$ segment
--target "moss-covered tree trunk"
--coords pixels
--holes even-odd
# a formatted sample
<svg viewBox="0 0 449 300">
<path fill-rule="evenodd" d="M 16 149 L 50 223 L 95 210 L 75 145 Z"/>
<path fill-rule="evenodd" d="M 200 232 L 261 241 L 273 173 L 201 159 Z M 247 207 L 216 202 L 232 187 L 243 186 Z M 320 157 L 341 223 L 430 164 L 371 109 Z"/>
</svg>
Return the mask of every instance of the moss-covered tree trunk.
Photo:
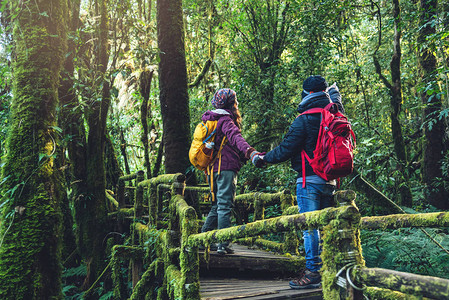
<svg viewBox="0 0 449 300">
<path fill-rule="evenodd" d="M 151 112 L 151 108 L 149 100 L 153 75 L 153 70 L 143 70 L 140 75 L 139 82 L 139 87 L 140 93 L 142 97 L 141 112 L 141 123 L 143 131 L 141 137 L 141 141 L 143 145 L 144 149 L 144 160 L 145 158 L 144 166 L 146 170 L 147 178 L 152 178 L 151 168 L 151 164 L 149 156 L 150 150 L 149 142 L 148 138 L 149 134 L 148 117 Z"/>
<path fill-rule="evenodd" d="M 66 49 L 64 17 L 66 6 L 66 0 L 49 0 L 47 1 L 10 1 L 14 12 L 19 12 L 13 20 L 13 35 L 15 46 L 15 55 L 13 63 L 13 101 L 11 109 L 11 120 L 7 142 L 8 153 L 4 165 L 2 177 L 6 180 L 2 186 L 2 220 L 0 232 L 0 299 L 61 299 L 61 219 L 60 204 L 61 194 L 54 170 L 54 156 L 56 149 L 58 135 L 55 131 L 56 121 L 57 90 L 59 83 L 59 75 Z"/>
<path fill-rule="evenodd" d="M 442 107 L 442 99 L 436 95 L 436 92 L 428 94 L 429 91 L 439 91 L 437 80 L 437 63 L 436 58 L 429 42 L 427 41 L 428 37 L 435 34 L 435 28 L 432 24 L 436 19 L 437 0 L 420 0 L 420 30 L 418 36 L 418 40 L 419 50 L 418 57 L 422 73 L 423 86 L 432 87 L 423 90 L 421 94 L 421 99 L 424 106 L 424 131 L 425 139 L 423 147 L 423 164 L 422 168 L 423 180 L 426 185 L 426 189 L 425 193 L 427 201 L 431 204 L 440 209 L 449 209 L 448 193 L 444 189 L 444 185 L 437 180 L 442 178 L 441 161 L 443 159 L 444 137 L 445 134 L 444 121 L 438 117 Z"/>
<path fill-rule="evenodd" d="M 409 178 L 407 164 L 407 153 L 399 117 L 403 100 L 402 94 L 401 71 L 401 58 L 402 54 L 401 47 L 401 14 L 399 0 L 393 0 L 394 33 L 393 50 L 393 54 L 390 65 L 392 81 L 391 94 L 391 99 L 390 103 L 392 108 L 391 117 L 392 130 L 395 152 L 399 162 L 398 164 L 399 183 L 398 187 L 400 196 L 400 203 L 408 207 L 412 206 L 412 196 L 409 183 Z"/>
<path fill-rule="evenodd" d="M 106 184 L 106 188 L 113 191 L 118 186 L 119 178 L 124 175 L 117 158 L 111 137 L 109 134 L 106 134 L 105 152 Z"/>
<path fill-rule="evenodd" d="M 85 144 L 85 130 L 82 115 L 77 96 L 73 88 L 74 84 L 73 79 L 74 74 L 75 44 L 73 38 L 79 25 L 80 0 L 68 1 L 67 26 L 69 38 L 67 42 L 69 51 L 65 59 L 63 71 L 61 73 L 61 84 L 59 88 L 60 113 L 58 117 L 58 125 L 62 128 L 64 137 L 63 152 L 67 151 L 70 168 L 66 172 L 70 173 L 66 177 L 68 187 L 72 189 L 71 198 L 66 200 L 72 202 L 80 197 L 85 197 L 86 193 L 86 174 L 85 163 L 86 159 Z M 64 244 L 66 255 L 70 256 L 75 248 L 71 244 L 72 235 L 74 235 L 73 228 L 73 219 L 68 204 L 62 207 L 64 222 Z M 67 261 L 68 265 L 72 265 L 72 261 Z M 73 264 L 78 263 L 73 260 Z M 64 259 L 70 258 L 68 256 Z"/>
<path fill-rule="evenodd" d="M 190 132 L 189 125 L 190 121 L 188 100 L 187 81 L 182 8 L 182 0 L 161 0 L 157 2 L 157 13 L 158 43 L 160 51 L 159 76 L 160 96 L 161 110 L 163 122 L 165 159 L 165 173 L 169 174 L 178 172 L 185 173 L 190 164 L 188 157 L 190 142 Z"/>
<path fill-rule="evenodd" d="M 103 242 L 108 232 L 106 197 L 105 199 L 106 179 L 105 164 L 106 120 L 110 102 L 110 81 L 106 77 L 109 56 L 108 39 L 108 23 L 107 0 L 99 0 L 95 3 L 100 17 L 98 33 L 98 46 L 95 53 L 98 78 L 100 78 L 100 93 L 101 101 L 93 101 L 88 119 L 87 157 L 86 165 L 87 177 L 87 197 L 83 199 L 85 203 L 78 203 L 76 212 L 80 243 L 79 244 L 81 254 L 86 260 L 88 268 L 88 273 L 84 284 L 84 288 L 90 288 L 91 284 L 96 280 L 102 271 L 105 265 L 105 243 Z"/>
</svg>

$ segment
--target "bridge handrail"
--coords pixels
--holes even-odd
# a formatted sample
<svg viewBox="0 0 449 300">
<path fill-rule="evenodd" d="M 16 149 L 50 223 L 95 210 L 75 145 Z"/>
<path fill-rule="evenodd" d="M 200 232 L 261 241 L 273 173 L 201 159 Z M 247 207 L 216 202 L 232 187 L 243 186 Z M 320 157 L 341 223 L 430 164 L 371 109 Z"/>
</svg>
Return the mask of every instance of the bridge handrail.
<svg viewBox="0 0 449 300">
<path fill-rule="evenodd" d="M 411 295 L 433 299 L 449 299 L 449 280 L 441 278 L 408 273 L 385 269 L 379 268 L 358 268 L 353 271 L 353 276 L 359 277 L 363 283 L 370 286 L 374 286 Z"/>
<path fill-rule="evenodd" d="M 181 276 L 176 278 L 179 281 L 178 288 L 180 287 L 180 293 L 181 299 L 199 299 L 199 291 L 200 287 L 199 282 L 199 259 L 197 247 L 189 247 L 187 241 L 190 236 L 198 232 L 198 219 L 195 209 L 187 204 L 182 194 L 173 194 L 170 203 L 170 225 L 169 230 L 172 232 L 180 232 L 179 244 L 173 246 L 180 246 L 179 263 L 179 269 L 175 264 L 172 270 L 176 270 L 176 274 Z M 178 269 L 180 273 L 177 272 Z"/>
<path fill-rule="evenodd" d="M 200 245 L 204 245 L 207 247 L 214 242 L 223 242 L 247 237 L 293 230 L 304 230 L 310 228 L 323 228 L 323 294 L 325 299 L 340 299 L 340 290 L 336 278 L 337 272 L 345 265 L 349 262 L 357 265 L 364 266 L 361 250 L 358 229 L 360 222 L 360 214 L 355 206 L 351 204 L 353 200 L 347 200 L 348 205 L 335 208 L 331 207 L 322 210 L 292 215 L 285 215 L 268 219 L 260 220 L 245 224 L 228 228 L 190 235 L 187 241 L 189 247 L 194 249 Z M 355 198 L 355 192 L 344 194 L 350 197 Z"/>
<path fill-rule="evenodd" d="M 125 195 L 124 197 L 125 191 L 125 183 L 126 181 L 130 181 L 136 179 L 136 184 L 144 179 L 144 171 L 140 170 L 132 174 L 126 175 L 119 177 L 117 185 L 117 200 L 119 204 L 119 208 L 124 208 L 125 202 Z"/>
<path fill-rule="evenodd" d="M 188 242 L 190 246 L 203 244 L 203 245 L 215 242 L 223 242 L 251 236 L 281 232 L 293 230 L 305 230 L 309 228 L 315 228 L 322 227 L 328 224 L 330 220 L 342 218 L 352 222 L 358 222 L 357 214 L 358 212 L 356 208 L 352 206 L 343 206 L 345 207 L 334 208 L 332 207 L 317 211 L 308 212 L 294 215 L 282 216 L 256 221 L 242 225 L 195 234 L 190 236 Z"/>
<path fill-rule="evenodd" d="M 181 173 L 177 173 L 175 174 L 168 174 L 160 175 L 156 177 L 139 182 L 136 189 L 135 204 L 135 217 L 137 218 L 141 216 L 143 212 L 143 197 L 144 189 L 147 188 L 148 190 L 149 223 L 150 224 L 157 225 L 157 216 L 161 209 L 161 204 L 158 197 L 157 192 L 157 186 L 160 184 L 171 184 L 176 193 L 178 189 L 179 190 L 183 191 L 185 187 L 184 180 L 185 182 L 185 175 Z"/>
<path fill-rule="evenodd" d="M 379 216 L 363 217 L 361 220 L 361 229 L 395 229 L 409 227 L 413 227 L 417 228 L 422 227 L 449 227 L 449 212 L 435 212 L 433 213 L 405 214 L 398 214 L 383 216 Z"/>
<path fill-rule="evenodd" d="M 166 189 L 171 187 L 173 192 L 170 201 L 170 226 L 165 235 L 165 255 L 178 256 L 177 260 L 164 260 L 167 286 L 167 290 L 170 295 L 184 299 L 199 299 L 199 262 L 197 249 L 199 245 L 209 246 L 212 242 L 221 242 L 283 231 L 300 230 L 311 228 L 322 228 L 323 248 L 322 257 L 323 295 L 325 299 L 341 299 L 347 297 L 354 299 L 362 299 L 363 293 L 351 287 L 350 283 L 337 274 L 349 265 L 358 267 L 352 269 L 353 287 L 372 284 L 391 290 L 385 290 L 391 293 L 406 293 L 412 295 L 444 299 L 447 295 L 449 280 L 376 268 L 365 268 L 362 255 L 359 229 L 391 229 L 405 227 L 445 227 L 449 225 L 449 213 L 404 214 L 376 217 L 361 217 L 354 203 L 355 193 L 351 191 L 339 192 L 336 197 L 341 206 L 337 208 L 329 208 L 319 211 L 298 214 L 297 206 L 284 205 L 284 215 L 224 229 L 198 233 L 198 222 L 194 208 L 188 205 L 183 198 L 183 191 L 189 189 L 180 182 L 185 179 L 177 173 L 139 183 L 136 192 L 136 200 L 141 188 L 148 188 L 148 198 L 150 214 L 157 213 L 150 219 L 154 222 L 160 209 L 156 186 L 161 185 Z M 272 200 L 260 200 L 259 204 L 253 206 L 260 209 L 254 214 L 263 218 L 263 208 Z M 386 276 L 398 276 L 400 285 L 382 280 Z M 248 197 L 252 199 L 265 197 L 265 193 L 254 193 L 250 196 L 238 196 L 239 200 Z M 410 283 L 419 288 L 413 289 L 403 289 Z M 341 293 L 341 285 L 347 288 L 346 296 Z M 207 192 L 205 187 L 200 187 L 197 191 Z M 269 198 L 279 197 L 283 192 Z M 166 249 L 177 249 L 171 252 Z M 415 284 L 413 280 L 422 282 Z M 374 287 L 367 288 L 370 292 Z M 150 212 L 153 207 L 156 212 Z M 169 237 L 174 234 L 179 237 Z"/>
</svg>

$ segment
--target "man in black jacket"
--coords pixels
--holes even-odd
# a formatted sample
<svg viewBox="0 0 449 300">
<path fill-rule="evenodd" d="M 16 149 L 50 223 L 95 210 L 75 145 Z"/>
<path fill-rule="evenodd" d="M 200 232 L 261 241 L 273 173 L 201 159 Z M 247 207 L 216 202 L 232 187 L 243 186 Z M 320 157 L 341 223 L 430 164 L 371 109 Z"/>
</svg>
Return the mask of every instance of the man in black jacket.
<svg viewBox="0 0 449 300">
<path fill-rule="evenodd" d="M 264 155 L 259 154 L 252 157 L 252 162 L 259 167 L 266 163 L 279 163 L 291 159 L 291 165 L 294 170 L 298 172 L 297 183 L 297 200 L 300 213 L 318 210 L 331 206 L 333 194 L 335 192 L 336 180 L 326 181 L 314 173 L 312 168 L 307 160 L 305 162 L 305 174 L 306 184 L 303 188 L 302 164 L 301 153 L 303 149 L 311 159 L 316 146 L 321 119 L 321 114 L 305 114 L 297 117 L 292 123 L 288 132 L 280 144 L 275 148 Z M 323 76 L 309 76 L 303 83 L 302 100 L 297 109 L 300 114 L 312 108 L 318 107 L 323 108 L 331 102 L 336 103 L 340 111 L 344 113 L 339 90 L 334 83 L 330 88 Z M 306 269 L 300 278 L 290 281 L 290 287 L 294 289 L 316 288 L 320 286 L 321 282 L 321 276 L 319 272 L 321 266 L 320 251 L 320 239 L 318 230 L 305 230 L 303 233 L 306 263 Z"/>
</svg>

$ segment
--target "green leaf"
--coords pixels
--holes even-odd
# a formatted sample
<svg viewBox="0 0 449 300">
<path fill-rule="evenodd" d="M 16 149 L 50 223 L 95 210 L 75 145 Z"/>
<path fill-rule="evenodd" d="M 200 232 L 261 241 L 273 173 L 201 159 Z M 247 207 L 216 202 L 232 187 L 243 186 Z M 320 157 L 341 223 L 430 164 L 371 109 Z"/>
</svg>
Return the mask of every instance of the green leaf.
<svg viewBox="0 0 449 300">
<path fill-rule="evenodd" d="M 8 199 L 4 200 L 1 204 L 0 202 L 0 210 L 5 204 L 9 203 L 10 199 Z"/>
<path fill-rule="evenodd" d="M 56 131 L 60 133 L 64 132 L 63 131 L 60 127 L 56 126 L 51 126 L 49 127 Z"/>
<path fill-rule="evenodd" d="M 9 176 L 4 177 L 0 183 L 0 187 L 5 181 L 6 183 L 6 180 L 12 175 L 7 175 Z"/>
<path fill-rule="evenodd" d="M 47 155 L 43 153 L 39 153 L 39 157 L 38 162 L 42 162 L 40 161 L 44 158 L 48 156 Z"/>
</svg>

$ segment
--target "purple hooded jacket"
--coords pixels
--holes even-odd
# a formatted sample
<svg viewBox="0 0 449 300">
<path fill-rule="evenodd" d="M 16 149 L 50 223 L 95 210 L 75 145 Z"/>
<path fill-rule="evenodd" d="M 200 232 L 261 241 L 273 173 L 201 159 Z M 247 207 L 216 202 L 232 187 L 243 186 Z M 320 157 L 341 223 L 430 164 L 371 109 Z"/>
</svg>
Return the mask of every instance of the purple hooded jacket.
<svg viewBox="0 0 449 300">
<path fill-rule="evenodd" d="M 217 132 L 215 140 L 215 149 L 218 151 L 224 136 L 228 138 L 222 150 L 221 157 L 221 170 L 231 170 L 237 172 L 239 171 L 245 161 L 244 157 L 247 150 L 251 147 L 241 135 L 241 131 L 233 121 L 231 111 L 226 109 L 215 109 L 217 110 L 207 111 L 202 115 L 202 121 L 214 120 L 218 120 L 217 127 Z M 214 172 L 218 171 L 219 160 L 217 159 L 214 164 Z"/>
</svg>

